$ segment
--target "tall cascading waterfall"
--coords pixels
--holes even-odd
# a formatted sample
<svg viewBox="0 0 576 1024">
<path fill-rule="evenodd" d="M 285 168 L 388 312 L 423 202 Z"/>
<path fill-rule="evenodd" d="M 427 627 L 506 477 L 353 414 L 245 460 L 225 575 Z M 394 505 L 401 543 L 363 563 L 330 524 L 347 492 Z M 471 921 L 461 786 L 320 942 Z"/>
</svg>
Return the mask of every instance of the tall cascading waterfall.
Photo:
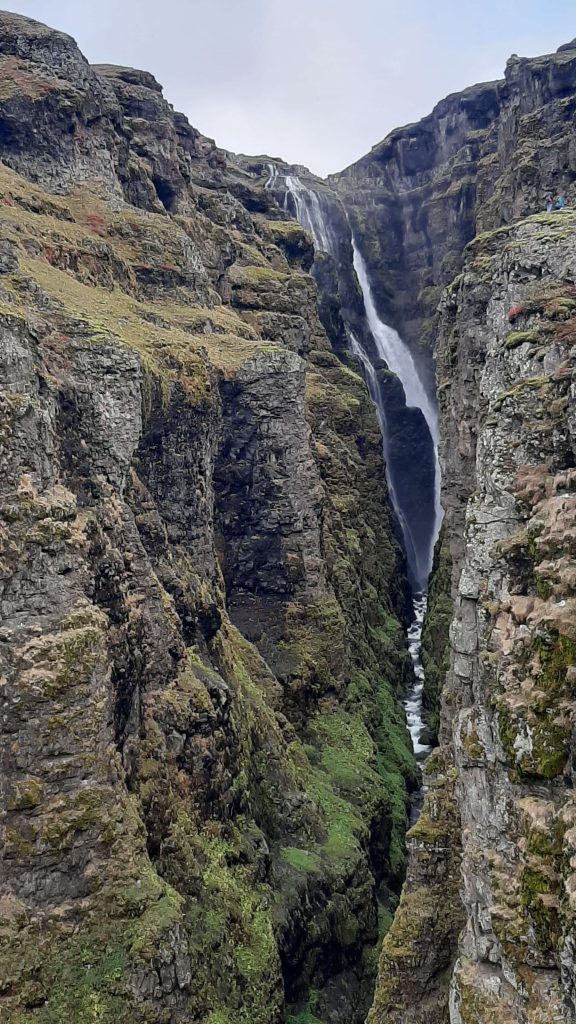
<svg viewBox="0 0 576 1024">
<path fill-rule="evenodd" d="M 418 553 L 415 576 L 421 590 L 425 588 L 432 566 L 435 543 L 441 526 L 443 515 L 440 498 L 441 492 L 441 475 L 438 455 L 439 425 L 437 408 L 427 393 L 421 380 L 412 355 L 395 330 L 382 322 L 376 308 L 365 261 L 360 252 L 352 233 L 352 240 L 354 267 L 363 295 L 366 314 L 371 334 L 379 355 L 402 383 L 407 406 L 420 409 L 426 422 L 433 445 L 434 463 L 434 498 L 433 519 L 428 552 Z"/>
<path fill-rule="evenodd" d="M 350 229 L 354 268 L 363 296 L 366 318 L 377 356 L 401 384 L 403 410 L 398 410 L 397 391 L 393 395 L 392 410 L 386 400 L 386 387 L 371 354 L 365 350 L 351 326 L 345 323 L 350 347 L 361 363 L 372 400 L 375 405 L 382 434 L 389 494 L 402 532 L 413 589 L 414 618 L 408 631 L 408 645 L 413 664 L 415 682 L 405 700 L 406 717 L 416 756 L 422 758 L 431 750 L 420 738 L 423 730 L 422 705 L 424 674 L 420 656 L 422 628 L 426 607 L 426 587 L 432 564 L 434 547 L 442 521 L 440 498 L 440 469 L 438 457 L 438 416 L 434 401 L 426 392 L 412 355 L 396 331 L 381 321 L 377 310 L 365 262 Z M 316 249 L 335 257 L 338 238 L 331 225 L 329 212 L 323 199 L 294 175 L 281 176 L 274 165 L 269 165 L 267 188 L 285 191 L 285 206 L 310 233 Z M 400 421 L 400 434 L 424 439 L 419 448 L 425 462 L 428 458 L 433 476 L 428 509 L 414 509 L 414 497 L 407 485 L 405 460 L 400 464 L 391 419 Z"/>
</svg>

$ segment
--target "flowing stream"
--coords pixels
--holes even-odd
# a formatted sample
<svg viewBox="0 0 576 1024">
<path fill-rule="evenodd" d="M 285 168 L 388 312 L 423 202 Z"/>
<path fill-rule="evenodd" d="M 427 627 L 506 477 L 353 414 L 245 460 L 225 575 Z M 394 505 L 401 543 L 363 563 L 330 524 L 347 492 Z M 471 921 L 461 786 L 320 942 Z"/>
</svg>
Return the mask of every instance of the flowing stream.
<svg viewBox="0 0 576 1024">
<path fill-rule="evenodd" d="M 424 670 L 421 659 L 422 628 L 427 604 L 426 584 L 431 570 L 435 542 L 442 522 L 442 511 L 440 503 L 440 469 L 438 459 L 438 418 L 435 405 L 425 390 L 411 353 L 396 331 L 381 321 L 377 311 L 366 265 L 351 231 L 354 268 L 362 291 L 367 321 L 377 354 L 402 383 L 407 406 L 420 409 L 433 442 L 435 468 L 433 522 L 430 545 L 425 551 L 420 550 L 403 510 L 391 468 L 387 416 L 375 366 L 353 331 L 346 325 L 350 348 L 361 362 L 371 397 L 375 405 L 382 435 L 388 486 L 391 500 L 402 531 L 408 560 L 420 588 L 413 595 L 414 616 L 407 635 L 409 651 L 414 671 L 414 681 L 404 701 L 407 722 L 416 759 L 422 761 L 432 749 L 422 742 Z M 297 219 L 311 234 L 316 249 L 335 256 L 336 241 L 320 197 L 293 175 L 281 176 L 271 163 L 266 188 L 285 191 L 285 209 L 289 212 L 288 197 L 292 200 Z M 418 818 L 424 794 L 422 789 L 412 804 L 411 824 Z"/>
</svg>

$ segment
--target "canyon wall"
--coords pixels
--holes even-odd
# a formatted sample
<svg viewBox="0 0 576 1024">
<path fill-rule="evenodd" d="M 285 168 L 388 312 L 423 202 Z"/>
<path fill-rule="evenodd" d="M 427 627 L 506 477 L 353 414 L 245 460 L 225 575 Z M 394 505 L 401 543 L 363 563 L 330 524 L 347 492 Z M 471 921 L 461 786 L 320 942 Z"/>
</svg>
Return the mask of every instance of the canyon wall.
<svg viewBox="0 0 576 1024">
<path fill-rule="evenodd" d="M 438 324 L 434 331 L 441 420 L 441 457 L 446 518 L 431 585 L 429 614 L 423 640 L 429 707 L 439 723 L 441 746 L 426 763 L 427 797 L 421 819 L 408 834 L 409 868 L 400 906 L 384 944 L 370 1024 L 549 1024 L 576 1020 L 574 940 L 574 680 L 576 676 L 574 555 L 576 257 L 574 212 L 532 213 L 549 187 L 570 192 L 575 175 L 573 137 L 567 118 L 576 93 L 576 53 L 571 45 L 552 57 L 509 61 L 505 85 L 478 88 L 442 103 L 432 116 L 496 94 L 507 103 L 487 132 L 495 147 L 473 170 L 470 233 L 482 228 L 458 258 L 461 270 L 440 296 Z M 446 224 L 435 248 L 436 256 L 453 246 L 451 203 L 441 205 Z M 416 152 L 430 140 L 431 120 L 407 130 Z M 416 219 L 423 193 L 401 193 L 399 201 Z M 407 138 L 401 131 L 365 160 L 365 168 L 377 162 L 377 154 Z M 417 336 L 425 309 L 414 311 Z M 456 176 L 454 193 L 465 189 Z"/>
<path fill-rule="evenodd" d="M 372 275 L 382 283 L 377 295 L 383 318 L 397 329 L 429 369 L 437 325 L 436 311 L 441 292 L 461 269 L 463 248 L 476 234 L 516 220 L 543 209 L 546 193 L 573 189 L 576 161 L 573 138 L 573 122 L 576 109 L 574 82 L 576 71 L 576 49 L 569 44 L 556 54 L 535 58 L 510 57 L 504 80 L 472 87 L 443 99 L 423 121 L 393 131 L 364 158 L 328 180 L 344 200 Z"/>
<path fill-rule="evenodd" d="M 576 1020 L 574 900 L 575 471 L 576 214 L 539 214 L 546 191 L 570 190 L 575 176 L 576 50 L 509 62 L 504 80 L 445 99 L 421 124 L 398 130 L 354 166 L 322 186 L 339 235 L 331 257 L 316 257 L 310 239 L 267 185 L 267 159 L 237 158 L 218 149 L 169 106 L 152 75 L 128 68 L 90 67 L 68 37 L 15 15 L 0 14 L 0 708 L 2 727 L 0 922 L 0 1012 L 8 1024 L 185 1024 L 362 1024 L 480 1024 L 552 1024 Z M 432 386 L 431 348 L 436 349 L 446 521 L 436 553 L 424 634 L 425 700 L 440 746 L 426 763 L 424 809 L 408 836 L 404 887 L 409 796 L 419 781 L 400 703 L 411 675 L 404 634 L 410 605 L 405 562 L 388 502 L 377 419 L 348 346 L 347 323 L 369 345 L 344 210 L 368 265 L 379 311 L 408 340 Z"/>
<path fill-rule="evenodd" d="M 409 609 L 405 568 L 388 509 L 378 425 L 362 378 L 336 358 L 319 318 L 310 239 L 247 172 L 171 109 L 152 75 L 126 68 L 89 67 L 71 39 L 26 19 L 3 13 L 0 17 L 0 490 L 2 786 L 0 904 L 0 1016 L 11 1024 L 196 1021 L 261 1024 L 302 1019 L 361 1024 L 372 996 L 378 943 L 403 879 L 409 790 L 418 782 L 401 702 L 411 670 L 402 633 Z"/>
</svg>

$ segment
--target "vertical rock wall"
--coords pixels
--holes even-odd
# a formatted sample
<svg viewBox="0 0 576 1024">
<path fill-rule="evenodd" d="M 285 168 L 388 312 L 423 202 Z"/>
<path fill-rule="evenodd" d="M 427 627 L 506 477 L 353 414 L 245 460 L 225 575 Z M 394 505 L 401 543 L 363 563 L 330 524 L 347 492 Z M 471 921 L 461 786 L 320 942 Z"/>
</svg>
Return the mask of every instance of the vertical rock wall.
<svg viewBox="0 0 576 1024">
<path fill-rule="evenodd" d="M 468 249 L 464 271 L 443 298 L 438 353 L 438 368 L 443 430 L 441 451 L 446 511 L 445 541 L 451 553 L 438 556 L 436 583 L 452 563 L 454 611 L 450 629 L 450 665 L 441 703 L 440 746 L 425 767 L 429 789 L 422 818 L 408 835 L 410 860 L 399 910 L 384 945 L 371 1021 L 448 1021 L 452 1024 L 485 1024 L 574 1020 L 574 813 L 573 786 L 574 680 L 576 669 L 573 529 L 575 456 L 574 385 L 575 278 L 574 214 L 542 214 L 478 238 Z M 427 651 L 434 650 L 434 638 L 428 637 Z"/>
<path fill-rule="evenodd" d="M 448 514 L 455 525 L 464 514 L 464 552 L 454 545 L 457 593 L 451 633 L 452 659 L 444 701 L 445 731 L 452 736 L 457 774 L 456 795 L 462 821 L 462 895 L 466 917 L 451 993 L 452 1022 L 570 1020 L 574 1019 L 572 738 L 574 725 L 575 632 L 572 543 L 574 455 L 575 450 L 573 325 L 576 266 L 573 233 L 574 215 L 542 215 L 481 238 L 471 246 L 462 281 L 448 292 L 444 305 L 438 373 L 448 384 L 443 392 L 445 484 L 454 501 Z"/>
</svg>

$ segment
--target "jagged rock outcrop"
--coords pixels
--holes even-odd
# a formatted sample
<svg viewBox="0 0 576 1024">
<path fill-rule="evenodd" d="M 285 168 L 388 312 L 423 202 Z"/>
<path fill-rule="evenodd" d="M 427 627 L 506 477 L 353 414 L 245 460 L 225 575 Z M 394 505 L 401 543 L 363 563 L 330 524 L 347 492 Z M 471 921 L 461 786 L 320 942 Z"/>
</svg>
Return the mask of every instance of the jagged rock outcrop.
<svg viewBox="0 0 576 1024">
<path fill-rule="evenodd" d="M 378 899 L 388 907 L 402 880 L 408 791 L 418 781 L 400 701 L 410 669 L 402 634 L 408 599 L 405 570 L 388 511 L 377 422 L 362 379 L 335 356 L 319 319 L 310 240 L 252 175 L 173 112 L 152 76 L 132 69 L 89 66 L 70 38 L 12 14 L 0 16 L 0 407 L 0 702 L 3 728 L 0 911 L 0 1014 L 10 1024 L 76 1021 L 273 1024 L 301 1011 L 333 1024 L 363 1020 L 370 1000 L 378 935 Z"/>
</svg>

